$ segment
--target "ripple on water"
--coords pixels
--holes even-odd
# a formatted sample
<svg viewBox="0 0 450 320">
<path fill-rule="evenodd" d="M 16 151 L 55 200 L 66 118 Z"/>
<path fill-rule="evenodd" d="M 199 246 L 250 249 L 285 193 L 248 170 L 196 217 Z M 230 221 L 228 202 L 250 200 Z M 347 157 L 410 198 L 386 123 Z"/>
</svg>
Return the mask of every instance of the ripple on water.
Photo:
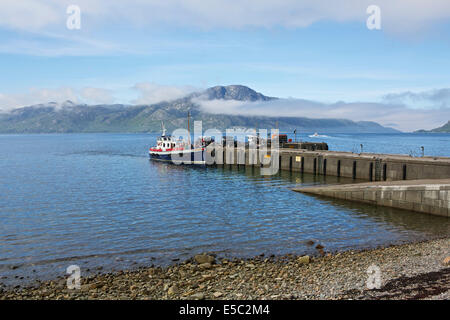
<svg viewBox="0 0 450 320">
<path fill-rule="evenodd" d="M 261 254 L 316 253 L 314 247 L 307 244 L 308 240 L 323 244 L 326 251 L 371 247 L 406 241 L 425 239 L 449 234 L 450 226 L 448 219 L 336 200 L 324 200 L 290 191 L 293 186 L 327 183 L 345 183 L 349 180 L 284 172 L 271 176 L 260 176 L 258 168 L 201 168 L 170 165 L 147 161 L 146 150 L 156 137 L 152 135 L 91 135 L 0 136 L 0 145 L 3 159 L 0 163 L 0 193 L 2 197 L 0 216 L 0 268 L 3 282 L 18 281 L 14 277 L 20 275 L 42 278 L 65 274 L 65 268 L 71 264 L 79 264 L 83 270 L 103 266 L 104 270 L 133 267 L 133 262 L 140 264 L 167 264 L 175 258 L 183 259 L 204 251 L 215 252 L 220 255 L 249 257 Z"/>
</svg>

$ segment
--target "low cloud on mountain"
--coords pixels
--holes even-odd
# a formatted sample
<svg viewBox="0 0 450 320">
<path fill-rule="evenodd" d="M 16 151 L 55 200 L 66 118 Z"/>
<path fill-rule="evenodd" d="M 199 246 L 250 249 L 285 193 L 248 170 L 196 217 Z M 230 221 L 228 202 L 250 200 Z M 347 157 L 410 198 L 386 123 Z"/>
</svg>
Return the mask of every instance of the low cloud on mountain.
<svg viewBox="0 0 450 320">
<path fill-rule="evenodd" d="M 371 121 L 403 131 L 412 131 L 420 129 L 432 129 L 440 126 L 450 118 L 450 106 L 449 102 L 450 88 L 445 88 L 421 92 L 407 92 L 387 94 L 382 98 L 382 102 L 340 102 L 329 104 L 316 101 L 301 99 L 272 99 L 264 96 L 246 87 L 241 87 L 254 93 L 258 101 L 247 101 L 235 98 L 221 99 L 220 92 L 211 91 L 206 94 L 195 94 L 191 100 L 205 112 L 214 114 L 279 117 L 303 117 L 317 119 L 331 118 L 336 119 L 347 119 L 355 121 Z M 194 92 L 201 92 L 201 89 L 190 86 L 172 86 L 146 82 L 137 84 L 132 87 L 138 97 L 129 101 L 116 101 L 113 90 L 88 87 L 77 89 L 65 87 L 53 89 L 32 89 L 22 94 L 0 94 L 0 110 L 7 111 L 28 105 L 45 104 L 49 102 L 56 102 L 55 107 L 61 106 L 63 102 L 69 100 L 76 104 L 104 104 L 121 103 L 141 105 L 150 105 L 164 101 L 173 101 L 186 97 Z M 422 107 L 416 106 L 417 102 L 421 102 Z M 270 100 L 265 101 L 262 96 Z"/>
<path fill-rule="evenodd" d="M 142 82 L 144 83 L 139 83 L 133 86 L 133 89 L 137 91 L 139 95 L 137 99 L 132 101 L 133 104 L 149 104 L 158 103 L 164 101 L 170 101 L 185 97 L 189 94 L 200 89 L 190 86 L 174 86 L 162 85 L 154 83 L 146 82 Z"/>
<path fill-rule="evenodd" d="M 25 106 L 40 104 L 46 104 L 50 102 L 55 102 L 59 105 L 66 101 L 70 101 L 74 103 L 99 104 L 104 104 L 113 103 L 115 99 L 111 90 L 101 88 L 87 87 L 76 89 L 68 87 L 62 87 L 58 88 L 32 88 L 25 92 L 13 94 L 4 94 L 0 93 L 0 111 L 8 111 Z"/>
<path fill-rule="evenodd" d="M 67 87 L 63 87 L 59 88 L 32 88 L 27 91 L 22 93 L 6 94 L 0 93 L 0 111 L 8 111 L 25 106 L 30 105 L 39 104 L 43 104 L 51 102 L 61 102 L 69 100 L 76 103 L 80 102 L 80 98 L 74 89 Z"/>
<path fill-rule="evenodd" d="M 339 102 L 332 104 L 327 104 L 314 101 L 298 99 L 282 99 L 267 101 L 247 102 L 232 100 L 208 100 L 196 99 L 195 101 L 206 112 L 218 114 L 281 116 L 316 118 L 330 118 L 347 119 L 355 121 L 374 121 L 385 126 L 389 126 L 402 131 L 413 131 L 419 129 L 431 129 L 440 126 L 448 119 L 450 119 L 450 107 L 426 108 L 412 108 L 406 105 L 398 103 L 348 102 Z"/>
<path fill-rule="evenodd" d="M 188 96 L 192 92 L 203 90 L 192 86 L 177 86 L 163 85 L 150 82 L 142 82 L 134 85 L 130 89 L 135 93 L 136 98 L 129 101 L 119 101 L 115 98 L 115 94 L 114 90 L 102 88 L 89 87 L 79 88 L 64 87 L 56 88 L 32 88 L 25 92 L 21 93 L 0 93 L 0 111 L 9 111 L 18 108 L 31 105 L 45 104 L 49 102 L 54 102 L 61 103 L 68 100 L 75 103 L 96 104 L 107 104 L 120 103 L 133 104 L 137 105 L 158 103 L 164 101 L 171 101 Z"/>
<path fill-rule="evenodd" d="M 103 104 L 113 103 L 115 99 L 114 100 L 113 94 L 111 90 L 99 88 L 86 87 L 82 89 L 81 89 L 79 93 L 82 99 L 88 103 Z"/>
</svg>

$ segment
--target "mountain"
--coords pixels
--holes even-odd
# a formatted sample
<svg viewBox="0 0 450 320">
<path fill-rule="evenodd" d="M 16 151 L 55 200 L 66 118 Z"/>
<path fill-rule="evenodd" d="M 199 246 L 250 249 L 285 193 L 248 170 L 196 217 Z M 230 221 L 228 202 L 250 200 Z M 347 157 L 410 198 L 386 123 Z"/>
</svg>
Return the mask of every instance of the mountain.
<svg viewBox="0 0 450 320">
<path fill-rule="evenodd" d="M 450 119 L 446 124 L 440 127 L 430 130 L 421 130 L 415 131 L 421 133 L 423 132 L 426 133 L 426 132 L 439 133 L 450 133 Z"/>
<path fill-rule="evenodd" d="M 161 119 L 165 121 L 166 128 L 170 131 L 182 127 L 186 127 L 186 122 L 187 111 L 191 113 L 193 120 L 202 120 L 203 130 L 214 128 L 221 130 L 234 127 L 261 128 L 274 128 L 277 122 L 281 131 L 313 132 L 344 133 L 386 133 L 399 132 L 391 128 L 384 127 L 374 122 L 366 121 L 357 122 L 343 119 L 313 119 L 301 117 L 276 117 L 212 114 L 203 111 L 193 98 L 199 98 L 211 100 L 221 99 L 226 100 L 253 101 L 265 101 L 274 100 L 278 98 L 266 96 L 242 85 L 233 85 L 229 86 L 218 86 L 207 89 L 205 91 L 193 93 L 183 98 L 172 101 L 165 101 L 150 105 L 138 105 L 134 106 L 118 104 L 112 105 L 98 105 L 90 106 L 83 104 L 76 104 L 69 101 L 59 104 L 54 102 L 20 108 L 7 113 L 0 114 L 0 133 L 64 133 L 87 132 L 160 132 Z"/>
<path fill-rule="evenodd" d="M 208 100 L 214 100 L 219 99 L 228 100 L 251 101 L 267 101 L 277 99 L 273 97 L 268 97 L 249 88 L 245 86 L 239 85 L 232 85 L 228 86 L 217 86 L 206 89 L 204 93 Z"/>
</svg>

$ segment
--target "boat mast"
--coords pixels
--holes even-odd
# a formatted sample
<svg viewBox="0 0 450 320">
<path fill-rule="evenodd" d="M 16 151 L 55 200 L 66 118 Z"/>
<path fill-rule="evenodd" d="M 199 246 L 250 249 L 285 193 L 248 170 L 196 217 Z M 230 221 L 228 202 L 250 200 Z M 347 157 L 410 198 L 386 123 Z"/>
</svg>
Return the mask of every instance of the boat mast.
<svg viewBox="0 0 450 320">
<path fill-rule="evenodd" d="M 191 142 L 190 127 L 190 111 L 188 111 L 188 123 L 187 121 L 188 125 L 188 140 L 189 148 L 191 148 Z"/>
<path fill-rule="evenodd" d="M 164 125 L 164 123 L 165 122 L 161 121 L 162 136 L 163 137 L 165 137 L 166 133 L 166 129 Z"/>
</svg>

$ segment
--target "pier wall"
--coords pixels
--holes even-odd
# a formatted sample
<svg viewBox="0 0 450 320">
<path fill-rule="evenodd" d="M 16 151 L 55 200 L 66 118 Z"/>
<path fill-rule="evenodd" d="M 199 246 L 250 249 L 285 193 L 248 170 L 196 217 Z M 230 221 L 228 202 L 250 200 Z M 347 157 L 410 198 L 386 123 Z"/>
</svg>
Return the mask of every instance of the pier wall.
<svg viewBox="0 0 450 320">
<path fill-rule="evenodd" d="M 378 182 L 328 186 L 311 187 L 294 189 L 294 191 L 322 196 L 367 203 L 377 205 L 385 206 L 447 217 L 450 217 L 450 179 L 438 179 L 436 180 L 415 180 L 390 182 Z"/>
<path fill-rule="evenodd" d="M 291 149 L 280 149 L 278 155 L 263 156 L 256 150 L 234 148 L 233 152 L 226 152 L 227 148 L 216 148 L 216 159 L 209 165 L 238 165 L 255 166 L 268 165 L 270 161 L 278 161 L 279 168 L 283 170 L 321 175 L 326 175 L 373 181 L 388 181 L 450 178 L 450 158 L 438 157 L 411 157 L 404 155 L 372 154 L 367 153 L 359 154 L 347 152 L 323 151 L 311 151 Z"/>
<path fill-rule="evenodd" d="M 288 150 L 281 150 L 280 155 L 281 159 L 280 164 L 282 170 L 302 171 L 307 173 L 346 177 L 356 179 L 361 179 L 371 181 L 389 181 L 406 180 L 429 179 L 450 178 L 450 158 L 434 158 L 430 157 L 416 158 L 400 155 L 370 154 L 358 154 L 328 151 L 318 152 L 295 152 Z"/>
</svg>

